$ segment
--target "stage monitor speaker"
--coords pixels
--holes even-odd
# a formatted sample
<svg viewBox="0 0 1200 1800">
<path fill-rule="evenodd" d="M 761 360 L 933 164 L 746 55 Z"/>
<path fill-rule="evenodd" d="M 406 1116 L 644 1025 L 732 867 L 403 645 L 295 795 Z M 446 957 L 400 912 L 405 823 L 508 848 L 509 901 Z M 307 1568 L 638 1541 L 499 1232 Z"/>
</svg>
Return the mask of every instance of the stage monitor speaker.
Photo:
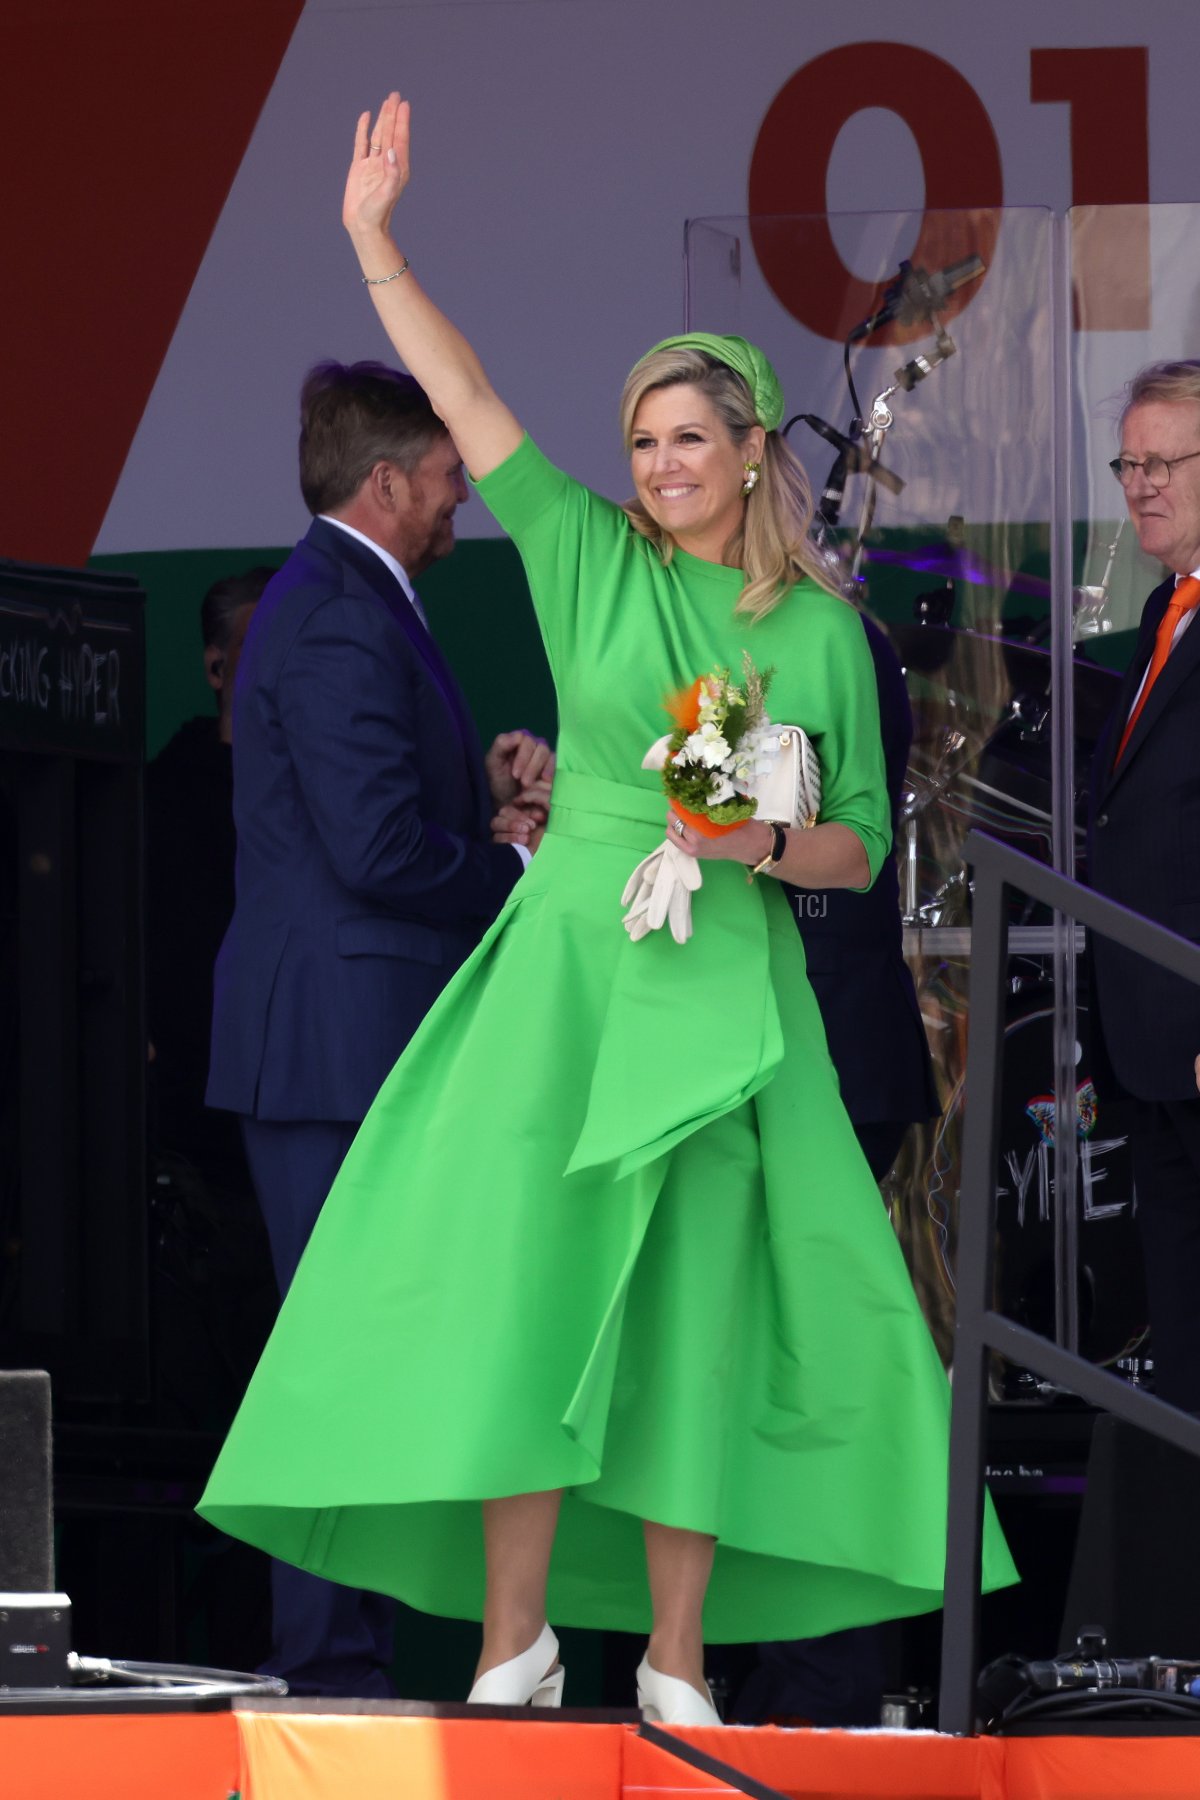
<svg viewBox="0 0 1200 1800">
<path fill-rule="evenodd" d="M 53 1587 L 53 1530 L 50 1377 L 40 1370 L 0 1371 L 0 1591 L 8 1593 L 48 1593 Z"/>
<path fill-rule="evenodd" d="M 1107 1631 L 1107 1655 L 1200 1659 L 1200 1564 L 1191 1545 L 1191 1522 L 1200 1515 L 1200 1460 L 1109 1415 L 1096 1421 L 1059 1646 L 1060 1654 L 1070 1654 L 1082 1629 L 1100 1624 Z"/>
</svg>

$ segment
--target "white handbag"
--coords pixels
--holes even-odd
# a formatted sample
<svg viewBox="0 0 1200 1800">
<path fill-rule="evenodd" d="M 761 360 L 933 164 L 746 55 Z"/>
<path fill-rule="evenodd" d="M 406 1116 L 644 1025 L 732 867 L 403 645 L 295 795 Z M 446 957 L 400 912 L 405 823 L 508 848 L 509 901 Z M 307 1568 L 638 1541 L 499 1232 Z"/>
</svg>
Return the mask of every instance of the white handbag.
<svg viewBox="0 0 1200 1800">
<path fill-rule="evenodd" d="M 816 752 L 806 732 L 797 725 L 782 725 L 773 728 L 778 737 L 778 749 L 767 772 L 747 785 L 746 794 L 757 801 L 755 818 L 793 828 L 809 829 L 816 824 L 821 805 L 821 772 Z"/>
<path fill-rule="evenodd" d="M 667 922 L 676 941 L 683 944 L 691 934 L 691 896 L 702 883 L 700 863 L 678 848 L 669 835 L 660 846 L 636 866 L 622 894 L 622 904 L 628 909 L 622 921 L 634 942 Z M 782 725 L 772 728 L 778 742 L 768 770 L 748 783 L 744 793 L 757 802 L 754 818 L 792 828 L 808 829 L 816 824 L 821 804 L 821 776 L 818 758 L 807 733 L 798 726 Z M 641 763 L 645 769 L 662 770 L 670 747 L 670 736 L 663 736 L 653 744 Z"/>
</svg>

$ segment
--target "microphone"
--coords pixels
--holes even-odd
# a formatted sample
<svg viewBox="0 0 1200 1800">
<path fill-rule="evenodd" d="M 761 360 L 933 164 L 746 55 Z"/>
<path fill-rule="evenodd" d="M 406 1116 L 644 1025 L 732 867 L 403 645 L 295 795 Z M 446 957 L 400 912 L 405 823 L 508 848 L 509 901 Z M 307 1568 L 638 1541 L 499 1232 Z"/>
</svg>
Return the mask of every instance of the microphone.
<svg viewBox="0 0 1200 1800">
<path fill-rule="evenodd" d="M 904 481 L 871 456 L 870 450 L 862 440 L 848 437 L 816 415 L 802 414 L 799 421 L 807 424 L 839 452 L 822 497 L 822 504 L 834 483 L 835 476 L 839 478 L 836 497 L 839 506 L 846 474 L 850 472 L 867 474 L 894 495 L 898 495 L 904 488 Z"/>
<path fill-rule="evenodd" d="M 972 255 L 932 275 L 922 268 L 916 268 L 906 259 L 901 262 L 898 277 L 885 289 L 883 305 L 866 320 L 855 326 L 849 334 L 847 342 L 861 341 L 882 325 L 893 320 L 904 325 L 932 318 L 944 305 L 950 293 L 984 273 L 985 266 L 979 255 Z"/>
<path fill-rule="evenodd" d="M 819 498 L 814 514 L 828 530 L 835 529 L 839 519 L 848 468 L 848 457 L 840 451 L 834 461 Z"/>
</svg>

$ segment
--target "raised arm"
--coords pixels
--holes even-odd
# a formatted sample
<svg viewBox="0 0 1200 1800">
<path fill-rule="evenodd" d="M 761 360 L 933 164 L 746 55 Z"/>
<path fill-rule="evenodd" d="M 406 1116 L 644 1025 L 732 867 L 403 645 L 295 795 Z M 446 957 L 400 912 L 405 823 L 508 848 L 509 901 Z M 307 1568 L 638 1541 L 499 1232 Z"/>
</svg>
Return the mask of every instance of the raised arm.
<svg viewBox="0 0 1200 1800">
<path fill-rule="evenodd" d="M 385 100 L 372 130 L 369 112 L 359 117 L 343 206 L 343 219 L 379 317 L 399 357 L 428 394 L 432 406 L 448 428 L 470 474 L 480 480 L 514 451 L 523 436 L 521 426 L 493 389 L 472 346 L 423 291 L 390 233 L 391 212 L 410 178 L 410 106 L 394 91 Z"/>
</svg>

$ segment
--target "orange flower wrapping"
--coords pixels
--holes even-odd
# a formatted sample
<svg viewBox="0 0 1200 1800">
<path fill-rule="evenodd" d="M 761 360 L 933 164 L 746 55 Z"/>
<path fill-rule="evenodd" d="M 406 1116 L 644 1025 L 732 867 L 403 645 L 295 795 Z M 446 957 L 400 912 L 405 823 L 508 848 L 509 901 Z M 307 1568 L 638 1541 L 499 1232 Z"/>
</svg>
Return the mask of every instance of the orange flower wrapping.
<svg viewBox="0 0 1200 1800">
<path fill-rule="evenodd" d="M 705 678 L 700 676 L 690 687 L 667 697 L 664 702 L 665 708 L 678 726 L 689 734 L 695 731 L 699 723 L 700 698 Z M 741 828 L 740 824 L 720 824 L 707 817 L 684 808 L 673 800 L 670 809 L 699 835 L 710 838 L 715 838 Z"/>
<path fill-rule="evenodd" d="M 699 835 L 710 838 L 715 838 L 740 829 L 745 822 L 730 824 L 720 824 L 703 815 L 694 813 L 680 806 L 677 802 L 671 801 L 671 810 Z"/>
<path fill-rule="evenodd" d="M 665 709 L 679 727 L 689 734 L 695 731 L 699 723 L 700 698 L 704 684 L 704 678 L 700 677 L 689 687 L 665 698 L 664 703 Z"/>
</svg>

